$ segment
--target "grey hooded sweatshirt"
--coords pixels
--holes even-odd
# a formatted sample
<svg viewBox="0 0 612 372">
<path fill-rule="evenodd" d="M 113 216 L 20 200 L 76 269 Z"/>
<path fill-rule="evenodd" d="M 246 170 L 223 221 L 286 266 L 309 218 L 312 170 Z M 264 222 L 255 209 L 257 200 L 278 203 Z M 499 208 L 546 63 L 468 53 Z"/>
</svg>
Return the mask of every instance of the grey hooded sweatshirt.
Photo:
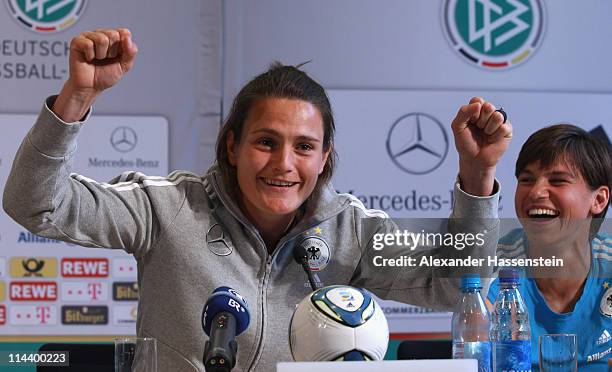
<svg viewBox="0 0 612 372">
<path fill-rule="evenodd" d="M 216 165 L 203 176 L 177 170 L 166 177 L 149 177 L 137 172 L 126 172 L 108 183 L 100 183 L 71 172 L 72 159 L 77 147 L 77 135 L 84 122 L 69 124 L 63 122 L 49 110 L 55 97 L 50 97 L 18 150 L 4 191 L 3 208 L 13 219 L 35 234 L 84 246 L 124 249 L 137 259 L 139 292 L 137 335 L 158 339 L 158 370 L 163 371 L 203 371 L 202 356 L 206 338 L 200 325 L 204 303 L 213 290 L 220 286 L 232 287 L 245 297 L 250 307 L 251 326 L 238 338 L 238 356 L 235 371 L 274 371 L 277 362 L 291 360 L 288 337 L 290 320 L 297 303 L 311 292 L 303 268 L 293 260 L 293 247 L 310 239 L 318 244 L 317 274 L 323 285 L 349 284 L 366 288 L 383 298 L 439 309 L 450 309 L 457 303 L 459 292 L 457 281 L 430 277 L 427 272 L 414 276 L 415 268 L 407 269 L 412 275 L 363 275 L 361 264 L 371 233 L 362 231 L 364 217 L 377 221 L 375 231 L 390 231 L 394 227 L 385 218 L 384 212 L 368 210 L 353 196 L 336 193 L 329 184 L 316 200 L 309 200 L 303 208 L 303 216 L 286 234 L 270 255 L 257 230 L 244 216 L 227 192 Z M 459 227 L 462 231 L 487 232 L 486 243 L 479 252 L 483 257 L 494 254 L 497 241 L 497 194 L 490 197 L 473 197 L 462 191 L 456 183 L 452 220 L 472 221 Z"/>
</svg>

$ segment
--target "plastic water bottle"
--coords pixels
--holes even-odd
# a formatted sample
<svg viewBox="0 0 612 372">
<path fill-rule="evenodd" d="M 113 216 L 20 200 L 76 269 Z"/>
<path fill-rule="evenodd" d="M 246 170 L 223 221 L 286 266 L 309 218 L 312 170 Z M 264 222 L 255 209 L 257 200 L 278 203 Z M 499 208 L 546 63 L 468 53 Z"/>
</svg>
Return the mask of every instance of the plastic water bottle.
<svg viewBox="0 0 612 372">
<path fill-rule="evenodd" d="M 518 289 L 519 283 L 518 271 L 511 269 L 501 269 L 499 276 L 499 282 L 500 290 L 494 304 L 492 316 L 491 339 L 493 346 L 493 364 L 494 372 L 512 371 L 517 372 L 531 372 L 531 335 L 527 309 Z"/>
<path fill-rule="evenodd" d="M 488 312 L 480 292 L 481 286 L 480 276 L 474 274 L 467 274 L 462 277 L 461 284 L 463 295 L 457 310 L 452 316 L 453 359 L 478 359 L 478 372 L 491 372 L 491 344 L 489 340 L 490 324 Z"/>
</svg>

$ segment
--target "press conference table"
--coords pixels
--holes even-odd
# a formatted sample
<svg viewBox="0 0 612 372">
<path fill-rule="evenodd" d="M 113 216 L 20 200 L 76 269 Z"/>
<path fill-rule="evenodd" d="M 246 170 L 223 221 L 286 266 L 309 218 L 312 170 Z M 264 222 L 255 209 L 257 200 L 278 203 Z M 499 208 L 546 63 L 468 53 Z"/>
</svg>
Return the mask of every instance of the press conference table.
<svg viewBox="0 0 612 372">
<path fill-rule="evenodd" d="M 433 372 L 455 372 L 459 371 L 466 372 L 477 372 L 477 360 L 450 360 L 415 360 L 393 361 L 363 362 L 309 362 L 287 363 L 278 363 L 277 368 L 277 372 L 309 372 L 313 371 L 322 372 L 338 372 L 342 371 L 359 372 L 383 371 L 388 372 L 420 372 L 424 371 Z"/>
</svg>

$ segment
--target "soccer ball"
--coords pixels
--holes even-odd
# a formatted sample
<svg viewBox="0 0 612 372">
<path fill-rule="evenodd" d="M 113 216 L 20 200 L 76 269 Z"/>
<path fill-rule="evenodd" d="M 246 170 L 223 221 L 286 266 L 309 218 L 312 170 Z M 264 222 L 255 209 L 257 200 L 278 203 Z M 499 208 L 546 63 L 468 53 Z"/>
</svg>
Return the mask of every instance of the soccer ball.
<svg viewBox="0 0 612 372">
<path fill-rule="evenodd" d="M 375 302 L 371 294 L 363 289 L 347 286 L 334 285 L 322 288 L 304 298 L 297 307 L 293 315 L 290 326 L 290 347 L 294 361 L 333 361 L 356 360 L 379 360 L 383 359 L 387 349 L 389 338 L 388 324 L 380 306 Z"/>
</svg>

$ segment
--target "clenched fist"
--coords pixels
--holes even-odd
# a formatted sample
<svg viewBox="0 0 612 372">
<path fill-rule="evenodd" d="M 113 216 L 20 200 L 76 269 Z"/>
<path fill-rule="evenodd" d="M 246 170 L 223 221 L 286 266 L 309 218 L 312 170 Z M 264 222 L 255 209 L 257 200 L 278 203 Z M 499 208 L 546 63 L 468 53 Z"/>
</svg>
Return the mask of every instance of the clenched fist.
<svg viewBox="0 0 612 372">
<path fill-rule="evenodd" d="M 125 74 L 132 68 L 138 50 L 136 45 L 132 40 L 130 30 L 123 28 L 116 29 L 101 29 L 90 32 L 84 32 L 72 39 L 70 46 L 69 67 L 69 77 L 64 86 L 52 109 L 62 119 L 67 122 L 73 122 L 82 118 L 93 103 L 96 97 L 103 91 L 113 86 L 122 79 Z"/>
<path fill-rule="evenodd" d="M 461 107 L 451 125 L 460 161 L 459 173 L 463 189 L 470 194 L 480 196 L 492 195 L 493 189 L 496 165 L 507 149 L 512 137 L 512 124 L 508 121 L 504 123 L 504 117 L 501 112 L 496 112 L 495 106 L 479 97 L 473 97 L 468 104 Z"/>
</svg>

